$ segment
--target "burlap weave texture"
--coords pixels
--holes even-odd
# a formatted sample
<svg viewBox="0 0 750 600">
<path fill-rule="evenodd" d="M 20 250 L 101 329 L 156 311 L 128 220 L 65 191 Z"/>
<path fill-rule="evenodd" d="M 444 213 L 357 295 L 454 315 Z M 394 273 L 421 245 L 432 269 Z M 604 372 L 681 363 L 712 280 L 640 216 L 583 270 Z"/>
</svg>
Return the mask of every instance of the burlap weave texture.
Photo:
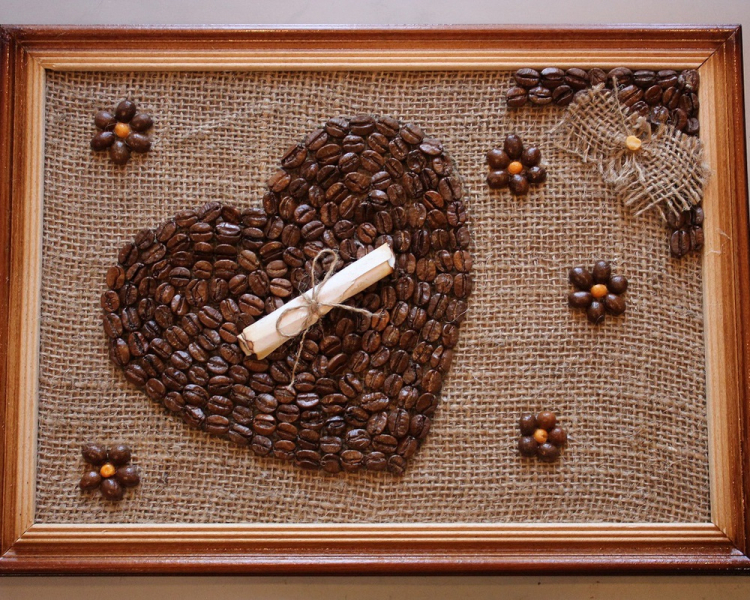
<svg viewBox="0 0 750 600">
<path fill-rule="evenodd" d="M 533 521 L 696 522 L 710 519 L 700 258 L 670 259 L 662 218 L 651 212 L 635 218 L 613 199 L 596 169 L 550 144 L 547 133 L 563 114 L 558 108 L 506 110 L 504 95 L 511 73 L 49 73 L 47 87 L 40 395 L 36 521 L 43 522 L 512 522 Z M 266 183 L 285 149 L 332 115 L 363 113 L 387 114 L 416 123 L 443 142 L 463 176 L 474 236 L 475 287 L 455 361 L 428 439 L 403 477 L 369 473 L 331 476 L 303 471 L 188 429 L 130 385 L 108 359 L 100 319 L 99 296 L 104 288 L 104 275 L 118 248 L 144 226 L 152 227 L 179 210 L 214 200 L 244 206 L 259 205 Z M 95 110 L 111 107 L 126 96 L 155 116 L 154 149 L 120 169 L 88 147 Z M 568 268 L 604 258 L 630 280 L 627 313 L 596 328 L 566 306 Z M 120 442 L 130 443 L 143 482 L 118 505 L 79 492 L 76 485 L 83 469 L 79 448 L 84 441 Z M 486 189 L 484 153 L 512 131 L 541 146 L 550 179 L 523 199 Z M 556 411 L 571 440 L 558 465 L 547 465 L 517 457 L 518 415 L 545 407 Z"/>
<path fill-rule="evenodd" d="M 671 125 L 661 125 L 652 133 L 650 125 L 645 117 L 630 113 L 620 103 L 616 95 L 599 85 L 582 93 L 565 111 L 563 117 L 550 133 L 555 145 L 578 156 L 585 162 L 595 163 L 608 183 L 612 185 L 614 195 L 638 215 L 653 209 L 678 214 L 701 202 L 705 185 L 709 175 L 709 168 L 703 161 L 702 143 L 699 138 L 684 134 Z M 637 136 L 643 144 L 638 151 L 632 152 L 625 147 L 627 136 Z"/>
</svg>

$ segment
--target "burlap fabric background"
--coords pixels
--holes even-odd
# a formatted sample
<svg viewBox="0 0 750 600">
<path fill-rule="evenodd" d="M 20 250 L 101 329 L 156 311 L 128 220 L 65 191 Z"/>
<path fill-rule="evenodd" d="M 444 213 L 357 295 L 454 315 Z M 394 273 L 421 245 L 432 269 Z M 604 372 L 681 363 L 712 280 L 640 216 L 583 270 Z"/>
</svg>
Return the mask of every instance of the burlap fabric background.
<svg viewBox="0 0 750 600">
<path fill-rule="evenodd" d="M 563 114 L 558 108 L 506 111 L 504 96 L 510 73 L 49 73 L 47 93 L 39 439 L 36 519 L 40 522 L 334 522 L 707 521 L 710 517 L 700 259 L 694 255 L 677 262 L 669 257 L 665 228 L 654 213 L 634 219 L 610 197 L 594 167 L 550 146 L 545 134 Z M 429 437 L 404 477 L 369 473 L 331 476 L 303 471 L 188 429 L 127 383 L 107 357 L 99 305 L 106 269 L 116 258 L 116 250 L 144 226 L 154 226 L 182 208 L 198 206 L 210 198 L 243 206 L 259 204 L 266 181 L 286 147 L 332 115 L 360 113 L 388 114 L 419 123 L 428 134 L 443 140 L 463 176 L 474 233 L 475 288 L 456 359 Z M 95 110 L 110 107 L 126 96 L 156 117 L 153 151 L 120 168 L 89 149 Z M 627 313 L 596 328 L 566 306 L 568 268 L 606 258 L 630 280 Z M 550 179 L 526 198 L 516 199 L 506 192 L 491 193 L 484 184 L 486 151 L 513 130 L 542 148 Z M 129 442 L 143 482 L 117 505 L 80 492 L 76 486 L 84 467 L 78 448 L 83 441 Z M 555 410 L 570 436 L 570 445 L 556 466 L 520 459 L 515 449 L 519 414 L 543 408 Z"/>
</svg>

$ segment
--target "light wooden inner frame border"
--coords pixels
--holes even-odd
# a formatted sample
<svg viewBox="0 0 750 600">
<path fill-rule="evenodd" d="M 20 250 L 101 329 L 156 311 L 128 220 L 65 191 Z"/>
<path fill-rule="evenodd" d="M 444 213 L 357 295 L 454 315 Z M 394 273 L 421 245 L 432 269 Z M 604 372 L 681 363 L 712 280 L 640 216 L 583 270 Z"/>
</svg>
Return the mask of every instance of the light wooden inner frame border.
<svg viewBox="0 0 750 600">
<path fill-rule="evenodd" d="M 289 29 L 86 28 L 0 27 L 0 421 L 0 572 L 23 573 L 230 573 L 577 572 L 584 573 L 699 569 L 709 571 L 748 569 L 748 426 L 750 278 L 740 27 L 616 27 L 585 28 L 469 27 Z M 708 406 L 711 519 L 709 523 L 359 524 L 89 524 L 59 525 L 34 523 L 43 186 L 45 71 L 49 70 L 495 70 L 545 65 L 586 67 L 623 65 L 645 68 L 696 68 L 700 71 L 701 135 L 713 174 L 705 194 L 704 302 Z"/>
</svg>

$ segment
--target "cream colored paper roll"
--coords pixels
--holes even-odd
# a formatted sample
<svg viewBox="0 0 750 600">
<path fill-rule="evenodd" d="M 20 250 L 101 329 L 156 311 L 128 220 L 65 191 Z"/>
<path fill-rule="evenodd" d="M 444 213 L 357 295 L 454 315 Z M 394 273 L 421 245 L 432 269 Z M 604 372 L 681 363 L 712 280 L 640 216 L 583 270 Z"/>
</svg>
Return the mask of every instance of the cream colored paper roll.
<svg viewBox="0 0 750 600">
<path fill-rule="evenodd" d="M 340 304 L 393 272 L 395 265 L 395 257 L 390 247 L 386 243 L 332 276 L 327 282 L 319 284 L 246 328 L 238 337 L 239 344 L 247 355 L 255 354 L 258 359 L 263 359 L 277 348 L 315 323 L 317 319 L 309 320 L 310 312 L 306 308 L 314 293 L 317 294 L 317 302 L 321 305 L 318 312 L 322 315 L 330 311 L 333 305 Z M 286 314 L 283 324 L 284 336 L 279 333 L 277 326 L 282 314 Z"/>
</svg>

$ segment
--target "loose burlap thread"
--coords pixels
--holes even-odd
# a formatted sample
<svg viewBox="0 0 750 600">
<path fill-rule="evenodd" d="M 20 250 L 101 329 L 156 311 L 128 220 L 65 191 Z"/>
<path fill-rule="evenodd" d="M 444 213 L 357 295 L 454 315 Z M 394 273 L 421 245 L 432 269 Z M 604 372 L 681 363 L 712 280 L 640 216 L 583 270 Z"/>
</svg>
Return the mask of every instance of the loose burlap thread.
<svg viewBox="0 0 750 600">
<path fill-rule="evenodd" d="M 661 219 L 650 212 L 635 220 L 610 194 L 600 175 L 570 154 L 550 145 L 547 133 L 562 116 L 558 108 L 507 110 L 503 98 L 512 74 L 506 72 L 286 73 L 85 73 L 48 71 L 46 97 L 45 184 L 36 520 L 43 523 L 134 522 L 516 522 L 534 521 L 693 522 L 710 519 L 700 257 L 671 260 Z M 285 149 L 332 115 L 364 113 L 387 114 L 416 123 L 443 142 L 462 174 L 472 226 L 475 287 L 456 356 L 430 435 L 403 477 L 372 473 L 326 475 L 268 459 L 189 429 L 133 387 L 108 360 L 98 305 L 107 266 L 115 262 L 117 249 L 143 227 L 152 227 L 182 209 L 211 200 L 256 207 Z M 120 169 L 89 149 L 94 111 L 110 107 L 126 96 L 155 116 L 154 149 Z M 568 268 L 611 259 L 615 273 L 628 276 L 627 313 L 596 328 L 566 306 Z M 486 189 L 484 153 L 511 131 L 541 146 L 550 179 L 523 199 Z M 85 441 L 127 442 L 142 473 L 142 483 L 116 505 L 76 489 L 84 468 L 79 445 Z M 515 449 L 519 414 L 544 408 L 555 410 L 571 441 L 557 465 L 519 458 Z"/>
<path fill-rule="evenodd" d="M 703 160 L 702 145 L 698 137 L 685 135 L 671 125 L 661 125 L 653 133 L 647 120 L 639 115 L 625 112 L 614 93 L 604 88 L 602 84 L 585 91 L 566 109 L 563 117 L 551 132 L 553 143 L 560 148 L 597 165 L 605 181 L 611 185 L 615 196 L 638 215 L 652 208 L 679 213 L 701 202 L 709 170 Z M 642 147 L 633 153 L 624 146 L 628 135 L 641 138 Z"/>
</svg>

